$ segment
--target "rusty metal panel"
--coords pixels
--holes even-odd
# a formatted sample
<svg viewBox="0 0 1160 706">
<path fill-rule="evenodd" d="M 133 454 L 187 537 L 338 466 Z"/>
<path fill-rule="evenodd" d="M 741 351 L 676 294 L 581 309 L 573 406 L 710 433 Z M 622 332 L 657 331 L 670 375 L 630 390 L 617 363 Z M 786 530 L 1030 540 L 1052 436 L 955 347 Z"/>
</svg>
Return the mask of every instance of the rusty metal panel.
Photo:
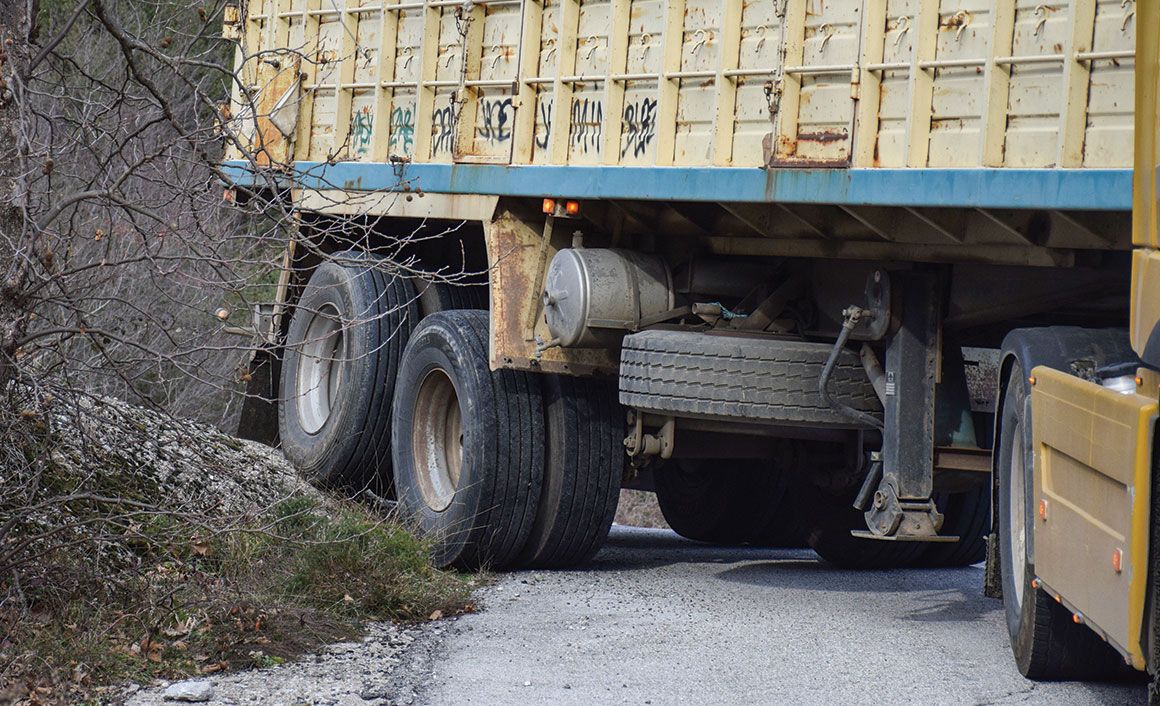
<svg viewBox="0 0 1160 706">
<path fill-rule="evenodd" d="M 460 138 L 464 146 L 456 156 L 457 161 L 509 162 L 512 155 L 515 123 L 518 56 L 521 33 L 521 13 L 519 5 L 506 4 L 495 6 L 485 6 L 472 17 L 482 24 L 475 46 L 465 45 L 465 52 L 470 52 L 471 60 L 466 62 L 467 68 L 462 79 L 464 104 L 463 111 L 473 113 L 473 119 L 464 121 L 460 128 L 468 133 Z"/>
<path fill-rule="evenodd" d="M 976 167 L 982 133 L 985 60 L 992 35 L 993 19 L 993 0 L 972 0 L 959 3 L 958 9 L 943 8 L 940 13 L 934 61 L 945 62 L 944 67 L 934 69 L 929 140 L 928 165 L 934 167 Z"/>
<path fill-rule="evenodd" d="M 1100 0 L 1096 6 L 1092 52 L 1113 58 L 1092 60 L 1090 71 L 1090 91 L 1087 108 L 1086 134 L 1084 138 L 1083 167 L 1110 167 L 1126 165 L 1125 155 L 1131 155 L 1133 147 L 1134 87 L 1135 60 L 1134 55 L 1135 29 L 1134 3 L 1121 0 Z"/>
<path fill-rule="evenodd" d="M 537 354 L 537 341 L 545 341 L 551 338 L 544 321 L 542 306 L 543 277 L 548 264 L 559 249 L 569 246 L 571 235 L 565 228 L 555 233 L 551 219 L 545 224 L 527 222 L 506 211 L 501 211 L 496 218 L 487 222 L 484 229 L 490 269 L 491 304 L 490 363 L 492 369 L 507 368 L 582 375 L 603 374 L 614 376 L 618 370 L 618 350 L 554 347 Z"/>
<path fill-rule="evenodd" d="M 789 0 L 790 8 L 796 3 L 804 3 L 804 13 L 800 18 L 787 12 L 783 46 L 782 84 L 773 158 L 774 165 L 837 166 L 849 164 L 853 150 L 855 87 L 860 52 L 861 18 L 861 3 L 829 3 Z"/>
</svg>

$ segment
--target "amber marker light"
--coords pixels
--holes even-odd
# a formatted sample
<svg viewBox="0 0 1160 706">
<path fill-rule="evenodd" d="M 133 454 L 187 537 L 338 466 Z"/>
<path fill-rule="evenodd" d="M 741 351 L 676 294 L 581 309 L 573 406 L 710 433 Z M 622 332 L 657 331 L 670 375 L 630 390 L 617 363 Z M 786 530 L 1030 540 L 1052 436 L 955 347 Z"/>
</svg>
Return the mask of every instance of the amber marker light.
<svg viewBox="0 0 1160 706">
<path fill-rule="evenodd" d="M 1031 587 L 1034 589 L 1038 589 L 1040 587 L 1040 583 L 1039 579 L 1035 578 L 1037 579 L 1032 579 L 1031 583 Z"/>
<path fill-rule="evenodd" d="M 1119 547 L 1112 551 L 1112 568 L 1117 573 L 1122 573 L 1122 551 Z"/>
<path fill-rule="evenodd" d="M 555 212 L 556 206 L 556 202 L 554 199 L 546 198 L 542 200 L 542 212 L 546 214 L 551 214 Z"/>
<path fill-rule="evenodd" d="M 1039 504 L 1038 509 L 1038 513 L 1041 520 L 1046 521 L 1047 519 L 1047 501 L 1044 499 L 1042 499 Z"/>
<path fill-rule="evenodd" d="M 577 216 L 580 211 L 580 203 L 577 201 L 567 201 L 565 205 L 565 213 L 569 216 Z"/>
<path fill-rule="evenodd" d="M 1028 379 L 1029 383 L 1033 386 L 1036 384 L 1037 380 L 1035 376 L 1030 376 Z"/>
</svg>

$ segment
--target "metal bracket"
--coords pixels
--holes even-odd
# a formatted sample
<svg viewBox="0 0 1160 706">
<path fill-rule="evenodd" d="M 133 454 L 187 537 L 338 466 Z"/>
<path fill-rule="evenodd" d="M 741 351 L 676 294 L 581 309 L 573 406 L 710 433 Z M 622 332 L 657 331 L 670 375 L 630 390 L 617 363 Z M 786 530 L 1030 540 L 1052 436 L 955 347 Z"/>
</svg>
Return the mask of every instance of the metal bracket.
<svg viewBox="0 0 1160 706">
<path fill-rule="evenodd" d="M 662 459 L 668 459 L 672 457 L 675 441 L 675 418 L 667 417 L 656 434 L 645 433 L 643 426 L 644 415 L 634 410 L 629 410 L 629 422 L 631 429 L 624 442 L 628 454 L 634 462 L 643 457 L 658 456 Z"/>
<path fill-rule="evenodd" d="M 857 536 L 873 535 L 875 539 L 888 537 L 898 540 L 923 541 L 957 541 L 959 537 L 939 537 L 938 532 L 943 523 L 944 517 L 937 509 L 933 501 L 929 499 L 922 501 L 903 501 L 899 499 L 892 485 L 884 482 L 874 494 L 871 507 L 864 512 L 869 532 Z"/>
<path fill-rule="evenodd" d="M 873 315 L 862 318 L 859 326 L 852 331 L 850 337 L 855 340 L 880 340 L 885 338 L 891 326 L 891 282 L 889 274 L 885 271 L 880 269 L 875 271 L 868 276 L 865 288 L 866 303 L 864 308 Z"/>
</svg>

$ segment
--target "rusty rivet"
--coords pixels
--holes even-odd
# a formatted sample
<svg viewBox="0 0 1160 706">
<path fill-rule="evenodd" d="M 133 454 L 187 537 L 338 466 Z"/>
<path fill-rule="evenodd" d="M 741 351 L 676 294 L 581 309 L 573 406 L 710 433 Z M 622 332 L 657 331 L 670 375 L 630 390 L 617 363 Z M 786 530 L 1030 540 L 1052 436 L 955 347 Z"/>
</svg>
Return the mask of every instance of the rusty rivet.
<svg viewBox="0 0 1160 706">
<path fill-rule="evenodd" d="M 1122 557 L 1123 553 L 1121 548 L 1115 548 L 1112 553 L 1112 567 L 1116 574 L 1122 573 Z"/>
</svg>

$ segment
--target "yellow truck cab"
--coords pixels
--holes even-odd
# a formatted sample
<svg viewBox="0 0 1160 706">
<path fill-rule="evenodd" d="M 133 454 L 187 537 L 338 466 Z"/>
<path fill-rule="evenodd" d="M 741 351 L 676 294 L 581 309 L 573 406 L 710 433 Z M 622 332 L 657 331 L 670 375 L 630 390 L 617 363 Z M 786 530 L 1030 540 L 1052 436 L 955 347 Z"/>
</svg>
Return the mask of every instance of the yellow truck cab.
<svg viewBox="0 0 1160 706">
<path fill-rule="evenodd" d="M 1123 341 L 1050 338 L 1036 328 L 1017 333 L 1004 362 L 1005 388 L 999 403 L 994 461 L 997 492 L 994 517 L 997 531 L 990 558 L 1002 566 L 989 587 L 1003 596 L 1015 659 L 1024 675 L 1037 679 L 1105 678 L 1130 667 L 1156 674 L 1160 647 L 1157 603 L 1160 518 L 1157 513 L 1155 440 L 1160 360 L 1160 232 L 1157 221 L 1160 76 L 1160 5 L 1140 2 L 1137 11 L 1133 209 L 1133 251 L 1129 335 Z M 1119 373 L 1095 382 L 1083 373 L 1078 349 L 1088 357 L 1124 361 Z M 1154 680 L 1150 703 L 1158 703 Z M 1128 344 L 1132 350 L 1110 350 Z"/>
</svg>

